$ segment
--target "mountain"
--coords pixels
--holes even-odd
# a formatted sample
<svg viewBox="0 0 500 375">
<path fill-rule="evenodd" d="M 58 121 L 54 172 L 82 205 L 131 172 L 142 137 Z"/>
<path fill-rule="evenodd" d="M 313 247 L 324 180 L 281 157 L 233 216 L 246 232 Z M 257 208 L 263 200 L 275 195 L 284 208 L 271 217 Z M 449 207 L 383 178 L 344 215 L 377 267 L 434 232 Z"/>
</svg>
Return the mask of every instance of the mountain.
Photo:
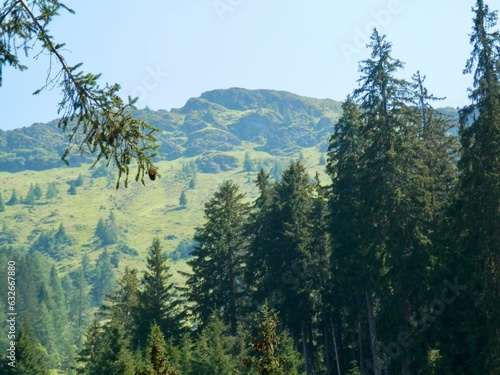
<svg viewBox="0 0 500 375">
<path fill-rule="evenodd" d="M 269 90 L 249 90 L 236 88 L 205 92 L 199 98 L 190 98 L 183 107 L 178 109 L 153 111 L 148 109 L 134 111 L 135 117 L 145 120 L 162 131 L 158 134 L 157 139 L 160 146 L 157 161 L 178 159 L 182 157 L 195 157 L 198 168 L 203 172 L 214 173 L 238 168 L 238 162 L 231 152 L 241 149 L 261 151 L 273 156 L 296 156 L 302 148 L 316 147 L 324 152 L 335 121 L 341 113 L 341 103 L 328 99 L 317 99 L 302 97 L 288 92 Z M 29 127 L 7 131 L 0 131 L 0 170 L 12 172 L 27 170 L 44 170 L 63 166 L 60 157 L 66 145 L 65 135 L 57 128 L 57 120 L 44 124 L 35 124 Z M 77 166 L 92 159 L 87 156 L 73 155 L 70 159 L 70 165 Z"/>
</svg>

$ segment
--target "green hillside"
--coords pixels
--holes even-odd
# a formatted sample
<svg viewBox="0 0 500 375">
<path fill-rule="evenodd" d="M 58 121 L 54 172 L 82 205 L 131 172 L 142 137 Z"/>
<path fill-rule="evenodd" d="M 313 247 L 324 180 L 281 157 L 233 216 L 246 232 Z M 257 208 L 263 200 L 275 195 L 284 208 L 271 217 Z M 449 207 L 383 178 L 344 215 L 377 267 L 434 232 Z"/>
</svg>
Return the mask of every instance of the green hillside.
<svg viewBox="0 0 500 375">
<path fill-rule="evenodd" d="M 239 184 L 251 200 L 257 194 L 254 182 L 257 170 L 264 167 L 277 177 L 290 161 L 300 158 L 308 165 L 311 175 L 317 171 L 323 173 L 324 167 L 319 165 L 331 133 L 333 121 L 339 116 L 339 102 L 306 98 L 285 92 L 262 90 L 227 89 L 208 92 L 197 98 L 190 99 L 183 108 L 170 111 L 137 110 L 136 115 L 163 130 L 159 138 L 160 147 L 158 165 L 161 178 L 144 186 L 138 183 L 131 183 L 128 189 L 115 190 L 115 173 L 101 165 L 91 168 L 91 158 L 74 156 L 69 167 L 65 166 L 59 156 L 65 145 L 64 135 L 57 129 L 56 121 L 0 133 L 0 192 L 4 202 L 9 202 L 14 188 L 20 201 L 17 205 L 5 205 L 5 211 L 0 213 L 0 221 L 3 227 L 0 245 L 10 245 L 30 249 L 36 247 L 41 234 L 57 230 L 61 224 L 73 241 L 60 249 L 45 249 L 47 255 L 64 274 L 76 268 L 85 253 L 94 261 L 104 250 L 119 252 L 121 264 L 142 268 L 147 249 L 156 235 L 161 239 L 167 252 L 173 252 L 182 240 L 190 241 L 196 228 L 203 222 L 203 206 L 223 181 L 229 179 Z M 106 220 L 112 212 L 119 237 L 115 244 L 103 246 L 94 235 L 99 219 Z M 42 198 L 28 203 L 29 190 L 38 185 L 43 193 Z M 56 198 L 47 199 L 47 188 L 53 182 L 58 191 Z M 173 269 L 186 270 L 185 260 L 175 258 Z M 187 201 L 186 207 L 180 207 L 179 198 L 184 190 Z"/>
</svg>

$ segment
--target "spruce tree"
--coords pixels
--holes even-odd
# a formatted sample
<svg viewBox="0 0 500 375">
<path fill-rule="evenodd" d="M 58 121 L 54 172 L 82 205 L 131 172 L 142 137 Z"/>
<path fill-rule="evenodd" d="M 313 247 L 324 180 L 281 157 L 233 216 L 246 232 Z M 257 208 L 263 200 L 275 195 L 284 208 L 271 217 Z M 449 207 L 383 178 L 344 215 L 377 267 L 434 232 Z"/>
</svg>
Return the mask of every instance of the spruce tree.
<svg viewBox="0 0 500 375">
<path fill-rule="evenodd" d="M 19 199 L 17 194 L 17 190 L 14 188 L 13 187 L 10 199 L 6 202 L 6 205 L 14 205 L 19 203 Z"/>
<path fill-rule="evenodd" d="M 134 375 L 179 375 L 179 374 L 170 363 L 166 356 L 165 350 L 166 344 L 165 339 L 159 326 L 156 322 L 153 322 L 151 326 L 147 341 L 146 358 L 146 370 L 141 370 L 137 369 Z"/>
<path fill-rule="evenodd" d="M 472 31 L 470 38 L 472 52 L 463 73 L 473 75 L 473 84 L 469 96 L 472 103 L 460 110 L 460 141 L 459 180 L 452 236 L 456 239 L 448 249 L 446 278 L 464 286 L 450 310 L 445 312 L 447 335 L 441 337 L 442 366 L 447 374 L 491 374 L 500 372 L 500 272 L 500 259 L 499 255 L 500 241 L 500 34 L 496 28 L 498 12 L 492 12 L 483 0 L 478 0 L 475 5 Z"/>
<path fill-rule="evenodd" d="M 181 193 L 179 200 L 179 206 L 182 208 L 186 208 L 187 204 L 187 199 L 184 189 Z"/>
<path fill-rule="evenodd" d="M 0 212 L 4 212 L 5 210 L 5 204 L 2 197 L 1 192 L 0 195 Z"/>
<path fill-rule="evenodd" d="M 45 375 L 49 375 L 46 359 L 46 353 L 45 351 L 36 338 L 32 328 L 29 322 L 29 316 L 26 316 L 19 328 L 18 335 L 18 340 L 16 348 L 16 357 L 17 361 L 16 366 L 16 374 Z"/>
<path fill-rule="evenodd" d="M 175 293 L 174 285 L 171 281 L 172 274 L 168 262 L 168 257 L 163 253 L 161 244 L 159 238 L 154 238 L 148 252 L 147 263 L 147 268 L 141 281 L 142 289 L 139 294 L 139 298 L 135 313 L 136 331 L 134 341 L 136 346 L 140 347 L 146 344 L 150 326 L 154 321 L 160 327 L 162 332 L 170 339 L 177 340 L 181 331 L 181 317 Z"/>
<path fill-rule="evenodd" d="M 226 324 L 230 324 L 232 335 L 236 333 L 237 326 L 241 319 L 242 312 L 243 292 L 242 288 L 243 278 L 244 255 L 246 244 L 244 233 L 244 225 L 249 209 L 248 204 L 243 202 L 244 194 L 239 193 L 239 186 L 227 180 L 219 188 L 212 199 L 205 205 L 205 213 L 206 223 L 197 232 L 194 237 L 195 243 L 194 249 L 191 254 L 193 258 L 188 263 L 192 269 L 192 274 L 188 274 L 187 287 L 187 299 L 194 304 L 192 309 L 195 316 L 203 325 L 207 323 L 209 318 L 213 311 L 217 312 Z"/>
<path fill-rule="evenodd" d="M 139 281 L 137 275 L 137 270 L 125 267 L 124 274 L 117 282 L 117 288 L 111 293 L 106 296 L 106 303 L 101 307 L 106 318 L 110 319 L 118 324 L 123 328 L 126 335 L 130 337 L 134 334 L 137 328 L 136 325 L 135 315 L 134 315 L 139 303 Z"/>
<path fill-rule="evenodd" d="M 47 189 L 45 197 L 48 199 L 53 199 L 57 196 L 59 192 L 55 183 L 56 182 L 50 182 L 47 187 Z"/>
<path fill-rule="evenodd" d="M 284 365 L 285 366 L 286 359 L 277 355 L 277 350 L 280 343 L 280 337 L 277 332 L 278 320 L 276 312 L 270 310 L 266 303 L 261 310 L 262 317 L 258 328 L 259 336 L 257 340 L 252 343 L 252 348 L 255 353 L 255 358 L 251 357 L 245 358 L 245 365 L 250 368 L 254 368 L 258 374 L 267 375 L 285 375 Z"/>
</svg>

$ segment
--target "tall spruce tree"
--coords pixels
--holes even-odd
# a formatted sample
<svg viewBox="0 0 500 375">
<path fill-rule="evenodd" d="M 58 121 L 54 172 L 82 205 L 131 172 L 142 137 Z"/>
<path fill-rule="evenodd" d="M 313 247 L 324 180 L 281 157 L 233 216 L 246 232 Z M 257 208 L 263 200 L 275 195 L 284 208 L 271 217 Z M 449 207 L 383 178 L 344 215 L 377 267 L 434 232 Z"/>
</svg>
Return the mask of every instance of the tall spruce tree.
<svg viewBox="0 0 500 375">
<path fill-rule="evenodd" d="M 136 325 L 135 312 L 138 308 L 139 300 L 139 281 L 137 275 L 137 270 L 126 267 L 125 268 L 123 275 L 117 282 L 117 288 L 111 293 L 106 296 L 106 301 L 101 308 L 106 318 L 113 320 L 123 328 L 125 335 L 132 337 L 137 328 Z"/>
<path fill-rule="evenodd" d="M 469 96 L 472 103 L 460 110 L 460 141 L 461 145 L 459 167 L 460 175 L 455 212 L 454 233 L 456 240 L 449 249 L 447 260 L 447 279 L 454 280 L 463 288 L 450 310 L 445 311 L 448 333 L 441 338 L 442 365 L 445 374 L 489 374 L 500 373 L 500 237 L 500 32 L 495 28 L 497 23 L 497 12 L 492 12 L 483 0 L 478 0 L 473 10 L 474 14 L 471 38 L 472 52 L 464 70 L 464 74 L 473 74 L 474 81 Z"/>
<path fill-rule="evenodd" d="M 146 344 L 149 333 L 149 329 L 154 321 L 160 327 L 164 335 L 170 339 L 176 340 L 179 336 L 181 329 L 181 316 L 179 310 L 178 301 L 175 297 L 174 285 L 171 281 L 172 274 L 168 262 L 168 257 L 163 253 L 161 244 L 159 238 L 154 238 L 148 252 L 147 263 L 147 268 L 141 281 L 142 289 L 139 293 L 138 303 L 135 312 L 136 332 L 134 342 L 137 348 Z"/>
<path fill-rule="evenodd" d="M 250 290 L 257 305 L 262 304 L 266 301 L 279 312 L 283 321 L 290 329 L 297 345 L 300 341 L 305 360 L 306 373 L 309 373 L 310 363 L 314 362 L 311 347 L 314 341 L 312 337 L 312 321 L 314 314 L 314 293 L 311 287 L 314 264 L 312 253 L 313 234 L 310 220 L 313 203 L 312 192 L 313 188 L 302 162 L 294 162 L 283 172 L 282 179 L 269 189 L 266 175 L 261 173 L 258 178 L 258 183 L 262 185 L 261 194 L 256 203 L 256 209 L 249 225 L 251 243 L 247 262 L 249 275 L 255 273 L 255 281 L 250 283 Z"/>
<path fill-rule="evenodd" d="M 243 202 L 244 194 L 239 193 L 239 186 L 230 181 L 226 181 L 219 188 L 212 199 L 205 204 L 205 224 L 197 230 L 194 239 L 196 243 L 191 254 L 194 258 L 187 262 L 193 268 L 186 283 L 188 300 L 194 304 L 192 309 L 195 316 L 205 326 L 212 313 L 216 312 L 223 321 L 230 325 L 232 335 L 236 334 L 238 324 L 241 320 L 243 299 L 244 257 L 247 244 L 244 234 L 244 227 L 250 206 Z"/>
</svg>

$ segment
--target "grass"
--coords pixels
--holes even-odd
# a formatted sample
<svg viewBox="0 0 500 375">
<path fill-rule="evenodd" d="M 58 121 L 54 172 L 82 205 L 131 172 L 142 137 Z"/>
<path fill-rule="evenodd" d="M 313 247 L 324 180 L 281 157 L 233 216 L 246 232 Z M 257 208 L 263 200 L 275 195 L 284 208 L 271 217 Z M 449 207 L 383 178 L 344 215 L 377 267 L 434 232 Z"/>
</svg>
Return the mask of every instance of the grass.
<svg viewBox="0 0 500 375">
<path fill-rule="evenodd" d="M 105 248 L 97 246 L 94 231 L 99 219 L 106 219 L 113 212 L 120 235 L 120 241 L 139 252 L 137 257 L 123 254 L 120 263 L 120 270 L 127 266 L 144 269 L 147 251 L 154 237 L 159 237 L 166 253 L 171 253 L 182 239 L 191 239 L 197 227 L 203 224 L 204 204 L 211 198 L 218 187 L 225 180 L 231 180 L 238 184 L 249 200 L 255 199 L 257 192 L 254 182 L 257 172 L 249 173 L 240 169 L 214 174 L 197 173 L 196 188 L 188 189 L 189 178 L 183 178 L 182 166 L 193 159 L 181 158 L 173 161 L 157 163 L 162 177 L 154 181 L 148 181 L 146 185 L 130 181 L 128 189 L 115 190 L 115 176 L 93 178 L 88 165 L 73 168 L 65 167 L 42 171 L 26 171 L 14 173 L 0 172 L 0 191 L 4 202 L 8 201 L 14 187 L 20 200 L 26 196 L 31 184 L 40 184 L 45 195 L 48 183 L 55 182 L 59 192 L 58 196 L 51 200 L 43 198 L 32 206 L 21 204 L 5 207 L 5 212 L 0 212 L 0 223 L 16 235 L 16 246 L 29 248 L 42 230 L 57 229 L 62 222 L 67 233 L 75 239 L 75 243 L 70 249 L 74 255 L 65 258 L 55 263 L 62 274 L 79 267 L 82 256 L 87 253 L 93 262 Z M 312 177 L 317 171 L 322 172 L 324 183 L 324 167 L 317 166 L 320 154 L 315 148 L 301 150 Z M 84 178 L 83 185 L 77 188 L 77 195 L 68 195 L 69 182 L 77 179 L 81 174 Z M 171 264 L 171 270 L 189 271 L 189 267 L 184 259 Z M 239 150 L 231 153 L 242 165 L 247 147 L 243 147 Z M 183 190 L 187 191 L 187 207 L 183 209 L 179 207 L 179 198 Z M 253 159 L 270 159 L 267 153 L 249 151 Z M 175 271 L 173 281 L 182 283 L 184 279 Z M 111 251 L 117 246 L 112 245 L 107 248 Z"/>
</svg>

